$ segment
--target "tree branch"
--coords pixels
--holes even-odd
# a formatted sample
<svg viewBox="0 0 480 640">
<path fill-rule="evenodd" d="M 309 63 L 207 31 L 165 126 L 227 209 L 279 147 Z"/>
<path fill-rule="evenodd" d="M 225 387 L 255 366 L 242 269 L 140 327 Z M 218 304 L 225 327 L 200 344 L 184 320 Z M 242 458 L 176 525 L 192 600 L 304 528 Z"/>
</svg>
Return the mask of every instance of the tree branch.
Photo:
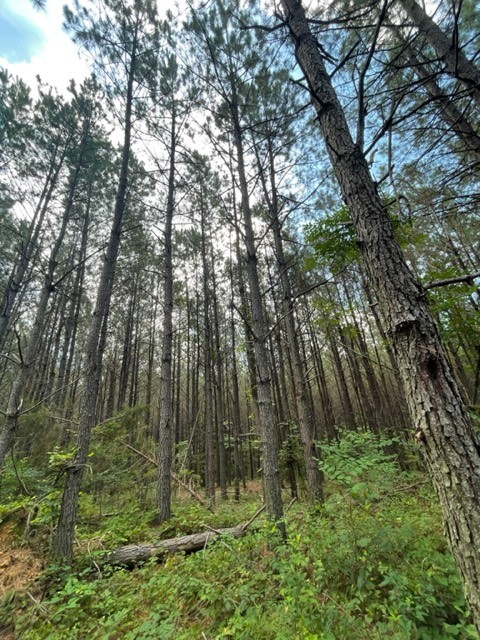
<svg viewBox="0 0 480 640">
<path fill-rule="evenodd" d="M 472 274 L 440 280 L 432 281 L 423 286 L 424 290 L 428 290 L 434 288 L 460 283 L 466 283 L 470 286 L 474 286 L 474 280 L 480 277 L 480 271 Z"/>
</svg>

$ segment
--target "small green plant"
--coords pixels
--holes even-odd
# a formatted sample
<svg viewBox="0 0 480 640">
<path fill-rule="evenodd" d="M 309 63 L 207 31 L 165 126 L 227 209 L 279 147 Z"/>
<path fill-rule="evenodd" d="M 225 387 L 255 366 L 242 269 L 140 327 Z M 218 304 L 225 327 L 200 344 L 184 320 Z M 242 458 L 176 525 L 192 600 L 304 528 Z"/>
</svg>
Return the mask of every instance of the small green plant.
<svg viewBox="0 0 480 640">
<path fill-rule="evenodd" d="M 322 445 L 323 459 L 320 464 L 327 478 L 350 487 L 364 480 L 381 477 L 385 480 L 393 478 L 398 472 L 398 467 L 395 456 L 389 452 L 393 446 L 398 444 L 398 438 L 391 438 L 379 437 L 370 432 L 361 432 L 343 431 L 339 442 Z M 358 488 L 358 493 L 362 492 Z"/>
</svg>

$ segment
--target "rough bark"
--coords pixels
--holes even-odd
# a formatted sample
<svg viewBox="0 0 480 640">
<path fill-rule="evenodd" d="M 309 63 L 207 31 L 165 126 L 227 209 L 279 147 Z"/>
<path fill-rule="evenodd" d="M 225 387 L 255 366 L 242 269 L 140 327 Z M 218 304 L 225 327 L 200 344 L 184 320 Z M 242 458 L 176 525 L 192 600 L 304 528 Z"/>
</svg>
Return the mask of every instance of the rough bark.
<svg viewBox="0 0 480 640">
<path fill-rule="evenodd" d="M 480 629 L 480 446 L 454 377 L 446 357 L 423 289 L 415 280 L 407 265 L 404 255 L 395 237 L 390 219 L 383 205 L 364 156 L 353 142 L 343 110 L 335 93 L 316 40 L 309 28 L 303 7 L 298 0 L 282 0 L 285 18 L 295 47 L 297 59 L 307 79 L 328 152 L 346 203 L 350 209 L 358 240 L 395 355 L 403 382 L 409 410 L 415 429 L 415 439 L 425 459 L 441 505 L 448 540 L 465 585 L 468 599 L 476 626 Z"/>
</svg>

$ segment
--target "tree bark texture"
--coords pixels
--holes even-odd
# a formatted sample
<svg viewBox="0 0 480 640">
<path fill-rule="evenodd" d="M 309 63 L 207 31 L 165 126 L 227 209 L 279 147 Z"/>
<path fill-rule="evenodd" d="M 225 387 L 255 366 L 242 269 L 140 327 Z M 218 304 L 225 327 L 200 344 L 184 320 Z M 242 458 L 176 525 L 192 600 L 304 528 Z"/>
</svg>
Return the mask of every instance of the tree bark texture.
<svg viewBox="0 0 480 640">
<path fill-rule="evenodd" d="M 411 274 L 363 155 L 352 139 L 345 116 L 328 75 L 315 38 L 311 32 L 300 0 L 282 0 L 285 18 L 295 47 L 297 59 L 307 79 L 327 149 L 345 200 L 350 210 L 368 272 L 390 337 L 404 386 L 409 410 L 415 429 L 415 437 L 428 466 L 442 509 L 446 531 L 455 560 L 461 573 L 476 626 L 480 629 L 480 447 L 458 387 L 444 352 L 424 291 Z"/>
</svg>

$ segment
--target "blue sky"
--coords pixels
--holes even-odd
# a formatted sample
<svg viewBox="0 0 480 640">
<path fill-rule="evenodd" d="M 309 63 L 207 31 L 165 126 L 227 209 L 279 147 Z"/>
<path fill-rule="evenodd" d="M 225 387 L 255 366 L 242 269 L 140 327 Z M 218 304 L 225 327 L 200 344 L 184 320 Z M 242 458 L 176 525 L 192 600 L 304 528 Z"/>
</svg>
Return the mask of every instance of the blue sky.
<svg viewBox="0 0 480 640">
<path fill-rule="evenodd" d="M 31 62 L 34 55 L 40 52 L 45 43 L 45 35 L 37 25 L 26 17 L 17 12 L 7 4 L 0 3 L 0 56 L 11 63 L 26 62 Z"/>
<path fill-rule="evenodd" d="M 36 78 L 38 74 L 43 81 L 56 88 L 61 92 L 65 92 L 71 78 L 80 83 L 88 73 L 88 65 L 84 59 L 79 58 L 77 48 L 62 28 L 63 18 L 63 6 L 67 0 L 47 0 L 45 10 L 38 10 L 33 7 L 31 0 L 0 0 L 0 67 L 6 68 L 12 75 L 20 77 L 33 88 L 37 85 Z"/>
<path fill-rule="evenodd" d="M 33 7 L 32 0 L 0 0 L 0 67 L 6 68 L 12 75 L 20 77 L 33 89 L 37 86 L 36 75 L 40 76 L 42 81 L 58 89 L 61 93 L 65 93 L 72 77 L 79 85 L 89 73 L 88 63 L 85 57 L 79 56 L 77 48 L 63 29 L 63 5 L 68 4 L 73 5 L 73 0 L 46 0 L 45 10 L 38 10 Z M 174 5 L 174 0 L 157 0 L 159 9 L 164 11 Z M 179 5 L 184 5 L 186 0 L 179 0 Z"/>
</svg>

